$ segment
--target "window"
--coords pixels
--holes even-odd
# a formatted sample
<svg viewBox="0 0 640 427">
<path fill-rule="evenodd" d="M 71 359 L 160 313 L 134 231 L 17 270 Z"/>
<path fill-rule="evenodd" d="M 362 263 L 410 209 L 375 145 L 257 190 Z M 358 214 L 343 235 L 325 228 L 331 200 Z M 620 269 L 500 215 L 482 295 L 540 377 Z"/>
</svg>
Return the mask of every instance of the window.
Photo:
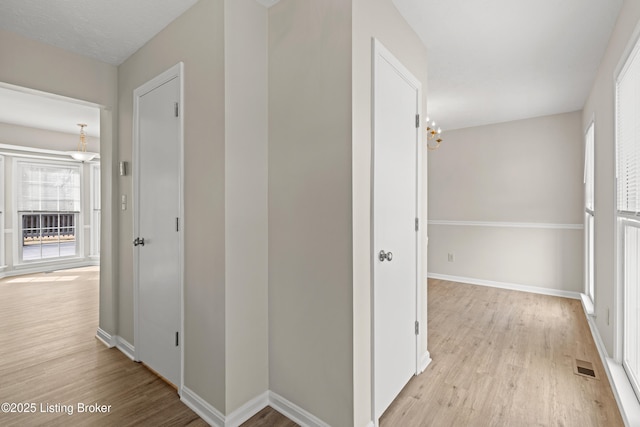
<svg viewBox="0 0 640 427">
<path fill-rule="evenodd" d="M 585 293 L 590 299 L 592 304 L 595 300 L 594 256 L 594 211 L 595 207 L 594 202 L 594 166 L 595 144 L 594 123 L 592 122 L 587 131 L 585 138 L 585 169 L 584 173 L 585 193 Z"/>
<path fill-rule="evenodd" d="M 100 164 L 91 164 L 90 170 L 91 186 L 91 255 L 96 257 L 100 255 L 100 235 L 101 217 L 100 184 Z"/>
<path fill-rule="evenodd" d="M 17 210 L 20 241 L 19 248 L 19 260 L 24 262 L 64 257 L 78 256 L 79 252 L 78 225 L 80 206 L 80 167 L 75 165 L 63 165 L 28 162 L 17 162 L 17 198 Z"/>
<path fill-rule="evenodd" d="M 623 323 L 622 334 L 623 366 L 637 395 L 640 396 L 640 276 L 639 272 L 640 256 L 640 122 L 638 118 L 640 114 L 640 44 L 636 44 L 616 79 L 616 142 L 617 160 L 616 164 L 617 180 L 617 201 L 618 249 L 617 260 L 621 274 L 619 278 L 623 294 Z"/>
</svg>

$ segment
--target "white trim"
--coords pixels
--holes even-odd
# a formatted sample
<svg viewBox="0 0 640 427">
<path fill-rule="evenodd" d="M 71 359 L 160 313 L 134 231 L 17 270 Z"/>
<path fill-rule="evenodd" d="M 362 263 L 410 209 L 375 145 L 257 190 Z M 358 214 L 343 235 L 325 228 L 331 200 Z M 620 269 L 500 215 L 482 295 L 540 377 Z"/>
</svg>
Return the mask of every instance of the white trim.
<svg viewBox="0 0 640 427">
<path fill-rule="evenodd" d="M 13 229 L 11 228 L 7 228 L 9 229 L 4 229 L 4 233 L 6 234 L 10 234 L 13 233 Z"/>
<path fill-rule="evenodd" d="M 329 425 L 312 414 L 300 407 L 274 392 L 269 390 L 269 406 L 284 415 L 288 418 L 304 427 L 329 427 Z"/>
<path fill-rule="evenodd" d="M 447 275 L 435 273 L 428 273 L 427 278 L 451 281 L 460 283 L 491 287 L 503 289 L 519 291 L 545 295 L 555 296 L 573 299 L 580 300 L 580 293 L 576 292 L 540 287 L 528 285 L 507 283 L 473 278 Z"/>
<path fill-rule="evenodd" d="M 11 152 L 3 152 L 4 155 L 14 157 L 27 157 L 37 159 L 42 159 L 62 161 L 74 163 L 86 163 L 71 158 L 67 151 L 52 150 L 26 146 L 22 146 L 0 143 L 0 150 L 7 150 L 16 151 L 15 153 Z M 25 153 L 36 153 L 37 155 L 23 154 Z M 96 159 L 99 159 L 99 153 L 96 153 Z M 37 154 L 45 154 L 50 156 L 41 156 Z M 48 157 L 51 156 L 60 156 L 60 158 L 56 157 Z M 96 161 L 86 162 L 87 163 L 93 163 Z"/>
<path fill-rule="evenodd" d="M 640 425 L 640 405 L 626 374 L 621 364 L 616 362 L 613 358 L 608 357 L 606 348 L 598 331 L 597 326 L 594 322 L 594 317 L 585 312 L 589 327 L 614 395 L 619 409 L 626 427 L 636 426 Z"/>
<path fill-rule="evenodd" d="M 420 361 L 419 369 L 418 373 L 422 373 L 429 366 L 432 361 L 429 350 L 427 351 L 421 356 Z"/>
<path fill-rule="evenodd" d="M 178 208 L 180 215 L 179 242 L 179 254 L 180 302 L 180 327 L 179 336 L 181 337 L 180 348 L 180 357 L 179 380 L 177 386 L 179 390 L 183 388 L 184 380 L 184 350 L 185 346 L 184 319 L 184 278 L 185 274 L 184 267 L 184 171 L 184 119 L 185 115 L 184 88 L 184 63 L 180 62 L 167 70 L 135 89 L 133 93 L 133 134 L 132 138 L 133 144 L 133 190 L 132 205 L 134 214 L 133 231 L 136 236 L 140 220 L 138 215 L 139 175 L 139 140 L 138 136 L 139 128 L 139 101 L 141 97 L 174 78 L 178 78 L 179 86 L 179 149 L 179 193 Z M 134 339 L 139 335 L 138 314 L 139 288 L 139 266 L 138 251 L 133 250 L 134 262 Z M 135 360 L 139 360 L 139 354 L 134 353 Z"/>
<path fill-rule="evenodd" d="M 248 401 L 228 415 L 225 420 L 225 427 L 238 427 L 263 409 L 269 405 L 269 392 L 265 390 L 265 392 Z"/>
<path fill-rule="evenodd" d="M 584 293 L 580 293 L 580 297 L 585 314 L 589 317 L 595 317 L 595 311 L 593 302 L 589 296 Z"/>
<path fill-rule="evenodd" d="M 78 268 L 93 266 L 100 266 L 99 259 L 95 260 L 91 260 L 87 258 L 69 258 L 70 261 L 66 262 L 35 262 L 27 264 L 20 264 L 12 266 L 13 269 L 0 273 L 0 278 L 11 277 L 21 275 L 41 273 L 52 271 L 64 270 Z M 4 268 L 9 268 L 5 264 Z"/>
<path fill-rule="evenodd" d="M 113 336 L 102 329 L 98 328 L 96 335 L 96 338 L 99 340 L 109 348 L 112 348 L 116 346 L 117 341 L 115 336 Z"/>
<path fill-rule="evenodd" d="M 510 222 L 480 221 L 466 221 L 444 220 L 428 220 L 428 225 L 464 226 L 493 227 L 518 228 L 550 229 L 552 229 L 582 230 L 585 224 L 567 224 L 545 223 L 532 223 Z"/>
<path fill-rule="evenodd" d="M 133 361 L 135 361 L 134 356 L 134 346 L 127 341 L 121 337 L 116 335 L 112 335 L 100 328 L 99 327 L 96 334 L 96 338 L 99 340 L 109 348 L 116 348 L 120 351 L 126 356 Z"/>
<path fill-rule="evenodd" d="M 369 421 L 367 425 L 364 427 L 375 427 L 374 423 L 371 421 Z"/>
<path fill-rule="evenodd" d="M 116 348 L 119 350 L 126 356 L 133 361 L 137 361 L 134 356 L 135 354 L 135 350 L 134 346 L 120 336 L 114 338 L 116 338 Z"/>
<path fill-rule="evenodd" d="M 181 387 L 181 398 L 180 400 L 197 414 L 206 422 L 212 426 L 217 427 L 225 427 L 225 417 L 222 413 L 199 396 L 194 392 L 185 386 Z"/>
</svg>

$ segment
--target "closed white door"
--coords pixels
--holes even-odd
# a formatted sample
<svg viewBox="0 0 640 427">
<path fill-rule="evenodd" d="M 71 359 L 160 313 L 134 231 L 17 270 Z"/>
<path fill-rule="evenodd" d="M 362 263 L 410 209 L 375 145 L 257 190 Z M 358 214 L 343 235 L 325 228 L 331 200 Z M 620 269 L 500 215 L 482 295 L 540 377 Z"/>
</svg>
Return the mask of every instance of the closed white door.
<svg viewBox="0 0 640 427">
<path fill-rule="evenodd" d="M 417 143 L 418 139 L 417 116 L 420 97 L 419 84 L 390 53 L 377 43 L 374 50 L 374 110 L 373 249 L 374 281 L 373 285 L 374 357 L 374 415 L 377 420 L 416 372 L 416 350 L 417 234 L 416 229 L 417 207 Z"/>
<path fill-rule="evenodd" d="M 137 334 L 135 338 L 135 347 L 137 358 L 174 385 L 180 387 L 181 355 L 180 347 L 182 340 L 179 335 L 181 322 L 181 258 L 180 233 L 180 200 L 181 194 L 180 165 L 181 157 L 179 108 L 180 90 L 180 79 L 176 77 L 137 97 L 137 156 L 135 160 L 136 216 L 134 250 L 137 256 Z"/>
</svg>

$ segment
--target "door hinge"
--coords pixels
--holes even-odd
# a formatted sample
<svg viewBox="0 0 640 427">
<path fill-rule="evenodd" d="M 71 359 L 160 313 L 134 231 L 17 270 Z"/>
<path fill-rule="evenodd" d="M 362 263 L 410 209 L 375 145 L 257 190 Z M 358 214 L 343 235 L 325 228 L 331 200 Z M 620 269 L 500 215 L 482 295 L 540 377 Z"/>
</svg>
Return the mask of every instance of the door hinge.
<svg viewBox="0 0 640 427">
<path fill-rule="evenodd" d="M 419 322 L 417 321 L 415 321 L 415 335 L 419 335 Z"/>
<path fill-rule="evenodd" d="M 415 218 L 415 231 L 419 231 L 419 218 Z"/>
<path fill-rule="evenodd" d="M 175 117 L 179 117 L 179 104 L 180 103 L 176 102 L 175 101 L 174 106 Z"/>
<path fill-rule="evenodd" d="M 177 216 L 176 221 L 176 232 L 179 232 L 179 219 Z"/>
<path fill-rule="evenodd" d="M 175 345 L 176 347 L 179 346 L 179 332 L 176 332 L 175 335 Z"/>
<path fill-rule="evenodd" d="M 420 115 L 418 114 L 417 113 L 415 117 L 416 121 L 416 128 L 419 128 L 420 124 Z"/>
</svg>

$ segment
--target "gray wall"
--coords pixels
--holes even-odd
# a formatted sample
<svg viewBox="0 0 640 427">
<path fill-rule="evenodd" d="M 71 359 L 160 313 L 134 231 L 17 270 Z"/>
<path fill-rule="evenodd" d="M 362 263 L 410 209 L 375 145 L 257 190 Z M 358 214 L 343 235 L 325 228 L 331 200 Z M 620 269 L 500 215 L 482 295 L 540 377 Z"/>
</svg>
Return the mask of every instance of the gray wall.
<svg viewBox="0 0 640 427">
<path fill-rule="evenodd" d="M 224 7 L 224 0 L 201 0 L 163 30 L 121 65 L 118 70 L 120 160 L 132 161 L 133 90 L 180 61 L 184 61 L 184 146 L 185 175 L 184 188 L 185 226 L 184 242 L 185 294 L 184 385 L 224 413 L 225 409 L 225 175 Z M 120 263 L 119 334 L 133 345 L 133 299 L 132 210 L 120 211 L 120 224 L 118 253 Z M 132 180 L 129 176 L 119 178 L 119 192 L 132 199 Z"/>
<path fill-rule="evenodd" d="M 225 145 L 226 301 L 226 410 L 227 414 L 268 389 L 268 253 L 267 178 L 268 154 L 267 71 L 267 9 L 253 0 L 225 0 L 225 120 L 226 140 Z"/>
<path fill-rule="evenodd" d="M 536 287 L 578 293 L 583 287 L 583 144 L 581 113 L 576 112 L 445 132 L 440 149 L 429 153 L 429 220 L 436 222 L 429 225 L 429 273 Z M 452 263 L 448 261 L 448 253 L 455 255 Z M 454 221 L 445 226 L 437 221 Z M 529 222 L 542 228 L 530 228 Z"/>
<path fill-rule="evenodd" d="M 283 0 L 269 9 L 269 367 L 270 389 L 335 427 L 353 425 L 352 306 L 351 71 L 351 3 L 343 0 L 313 1 Z"/>
<path fill-rule="evenodd" d="M 633 33 L 640 19 L 640 1 L 625 0 L 599 69 L 598 74 L 584 108 L 582 116 L 582 126 L 585 131 L 591 120 L 595 118 L 595 302 L 595 323 L 610 357 L 617 357 L 614 347 L 615 325 L 621 326 L 622 307 L 616 305 L 616 262 L 614 254 L 616 230 L 615 215 L 615 142 L 614 115 L 614 72 Z M 607 314 L 610 310 L 609 321 Z"/>
</svg>

